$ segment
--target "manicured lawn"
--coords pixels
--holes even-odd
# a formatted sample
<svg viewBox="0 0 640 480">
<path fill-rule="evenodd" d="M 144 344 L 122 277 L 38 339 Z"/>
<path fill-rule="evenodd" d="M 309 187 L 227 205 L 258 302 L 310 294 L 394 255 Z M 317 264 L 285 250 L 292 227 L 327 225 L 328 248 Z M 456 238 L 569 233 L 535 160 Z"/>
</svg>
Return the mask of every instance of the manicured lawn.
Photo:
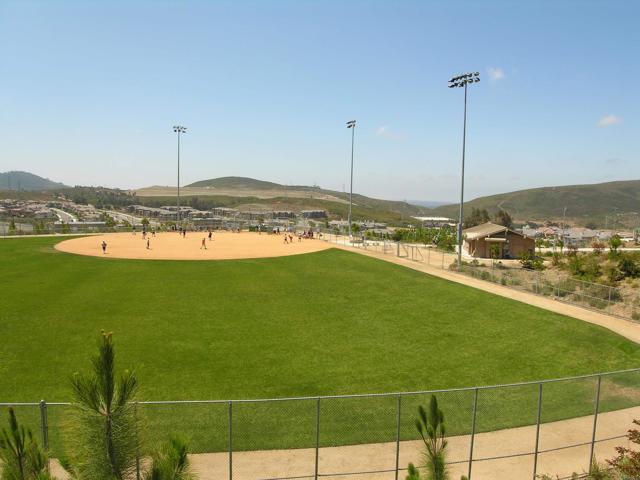
<svg viewBox="0 0 640 480">
<path fill-rule="evenodd" d="M 403 391 L 503 383 L 585 374 L 640 366 L 640 347 L 602 328 L 370 258 L 338 250 L 280 258 L 216 262 L 119 260 L 77 256 L 54 251 L 56 238 L 0 240 L 0 401 L 69 401 L 69 375 L 86 368 L 100 329 L 114 331 L 120 367 L 135 367 L 141 383 L 140 400 L 256 398 Z M 233 416 L 240 426 L 243 416 L 264 420 L 259 443 L 245 448 L 284 446 L 313 441 L 315 403 L 282 406 L 277 414 L 263 406 L 248 406 Z M 200 450 L 224 448 L 226 409 L 218 407 L 146 407 L 152 426 L 172 429 L 182 423 Z M 372 421 L 365 440 L 387 439 L 382 431 L 393 434 L 394 399 L 370 401 L 327 404 L 324 421 L 337 427 L 326 431 L 326 444 L 361 442 L 357 428 L 343 429 L 336 426 L 351 422 L 342 416 L 352 414 L 362 421 Z M 537 391 L 487 398 L 487 408 L 501 401 L 513 414 L 510 418 L 495 416 L 483 429 L 527 423 L 535 411 L 521 412 L 521 406 L 537 399 Z M 557 418 L 588 411 L 592 382 L 583 387 L 558 392 Z M 466 413 L 471 400 L 467 394 L 455 400 Z M 408 400 L 407 436 L 415 406 Z M 467 413 L 461 414 L 459 432 L 464 431 Z M 388 410 L 391 418 L 371 420 Z M 210 421 L 206 434 L 195 431 Z M 291 425 L 285 429 L 280 420 L 287 418 Z M 218 440 L 212 431 L 223 427 Z"/>
</svg>

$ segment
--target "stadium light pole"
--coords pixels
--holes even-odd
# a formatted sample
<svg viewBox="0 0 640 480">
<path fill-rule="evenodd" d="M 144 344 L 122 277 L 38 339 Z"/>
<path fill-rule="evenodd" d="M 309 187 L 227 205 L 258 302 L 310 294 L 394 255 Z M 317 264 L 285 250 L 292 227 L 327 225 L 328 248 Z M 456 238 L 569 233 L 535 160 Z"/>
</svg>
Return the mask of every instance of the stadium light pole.
<svg viewBox="0 0 640 480">
<path fill-rule="evenodd" d="M 178 125 L 173 127 L 173 131 L 177 134 L 177 224 L 181 223 L 180 222 L 180 136 L 182 133 L 186 133 L 186 127 Z"/>
<path fill-rule="evenodd" d="M 448 88 L 460 88 L 464 87 L 464 110 L 463 131 L 462 154 L 461 183 L 461 190 L 459 210 L 459 219 L 457 232 L 458 248 L 458 253 L 457 258 L 458 268 L 461 268 L 462 262 L 461 256 L 462 250 L 463 203 L 464 199 L 464 181 L 465 159 L 466 137 L 467 100 L 467 89 L 469 84 L 480 82 L 479 72 L 468 73 L 452 77 L 449 81 Z"/>
<path fill-rule="evenodd" d="M 353 183 L 353 172 L 354 150 L 354 140 L 355 132 L 356 120 L 351 120 L 346 123 L 347 128 L 351 130 L 352 135 L 351 150 L 351 160 L 350 189 L 349 202 L 348 225 L 348 231 L 350 242 L 352 238 L 352 205 Z"/>
</svg>

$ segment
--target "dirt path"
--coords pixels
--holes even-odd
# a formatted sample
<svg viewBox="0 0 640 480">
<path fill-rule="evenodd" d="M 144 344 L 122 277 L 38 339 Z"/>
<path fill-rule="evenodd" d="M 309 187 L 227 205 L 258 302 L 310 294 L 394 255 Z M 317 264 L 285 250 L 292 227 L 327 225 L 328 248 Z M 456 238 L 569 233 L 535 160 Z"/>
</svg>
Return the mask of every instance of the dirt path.
<svg viewBox="0 0 640 480">
<path fill-rule="evenodd" d="M 534 294 L 517 290 L 493 283 L 484 281 L 453 272 L 442 268 L 450 264 L 456 258 L 452 255 L 446 258 L 442 265 L 434 266 L 389 254 L 385 254 L 379 251 L 368 250 L 335 244 L 331 244 L 338 248 L 376 258 L 427 273 L 431 275 L 519 301 L 527 304 L 572 317 L 601 326 L 640 344 L 640 323 L 604 314 L 555 300 L 551 298 L 539 296 Z"/>
</svg>

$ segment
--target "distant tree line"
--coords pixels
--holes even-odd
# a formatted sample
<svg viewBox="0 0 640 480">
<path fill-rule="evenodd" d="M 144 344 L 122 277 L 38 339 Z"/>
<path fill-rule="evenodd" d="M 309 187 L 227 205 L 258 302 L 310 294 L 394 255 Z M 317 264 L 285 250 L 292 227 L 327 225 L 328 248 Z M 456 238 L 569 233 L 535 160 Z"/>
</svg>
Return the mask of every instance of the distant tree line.
<svg viewBox="0 0 640 480">
<path fill-rule="evenodd" d="M 112 189 L 101 187 L 92 187 L 77 186 L 70 188 L 62 189 L 55 192 L 56 195 L 61 196 L 80 205 L 85 205 L 89 204 L 93 205 L 97 208 L 113 208 L 124 207 L 129 205 L 136 204 L 139 200 L 135 193 L 117 189 Z"/>
<path fill-rule="evenodd" d="M 483 209 L 472 207 L 471 214 L 464 219 L 464 227 L 468 228 L 488 222 L 492 222 L 509 228 L 513 228 L 513 221 L 511 216 L 506 210 L 500 209 L 492 218 L 487 210 L 483 208 Z"/>
</svg>

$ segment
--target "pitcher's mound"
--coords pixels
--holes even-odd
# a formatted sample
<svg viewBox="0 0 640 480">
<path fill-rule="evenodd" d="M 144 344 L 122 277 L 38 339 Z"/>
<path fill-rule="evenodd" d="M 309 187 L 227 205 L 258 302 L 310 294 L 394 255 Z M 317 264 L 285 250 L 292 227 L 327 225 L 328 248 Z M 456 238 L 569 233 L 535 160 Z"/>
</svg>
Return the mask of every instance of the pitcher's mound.
<svg viewBox="0 0 640 480">
<path fill-rule="evenodd" d="M 314 252 L 331 248 L 329 244 L 318 239 L 303 239 L 299 241 L 297 236 L 293 235 L 293 243 L 284 243 L 285 234 L 276 235 L 264 233 L 260 234 L 251 232 L 232 233 L 225 231 L 214 231 L 212 240 L 208 241 L 208 232 L 188 232 L 184 238 L 178 232 L 165 232 L 143 238 L 141 233 L 115 233 L 71 239 L 56 244 L 55 248 L 63 252 L 111 258 L 182 260 L 209 260 L 255 258 L 284 256 Z M 106 254 L 102 250 L 102 241 L 107 243 Z M 206 249 L 201 246 L 204 238 Z M 150 242 L 147 250 L 147 238 Z"/>
</svg>

